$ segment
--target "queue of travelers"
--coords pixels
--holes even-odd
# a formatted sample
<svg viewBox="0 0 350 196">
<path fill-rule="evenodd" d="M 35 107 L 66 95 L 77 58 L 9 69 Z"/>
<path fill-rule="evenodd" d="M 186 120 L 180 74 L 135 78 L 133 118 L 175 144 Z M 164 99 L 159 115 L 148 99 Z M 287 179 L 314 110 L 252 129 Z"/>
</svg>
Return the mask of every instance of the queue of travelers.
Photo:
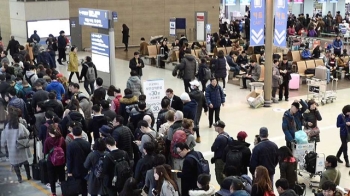
<svg viewBox="0 0 350 196">
<path fill-rule="evenodd" d="M 244 89 L 247 80 L 258 81 L 261 73 L 260 65 L 253 60 L 248 61 L 245 51 L 241 51 L 234 62 L 235 51 L 225 57 L 223 51 L 218 51 L 218 58 L 212 62 L 210 67 L 206 65 L 208 56 L 203 48 L 201 60 L 192 57 L 184 36 L 173 44 L 181 46 L 182 59 L 173 72 L 174 76 L 183 71 L 184 92 L 174 92 L 170 87 L 166 91 L 166 95 L 160 102 L 162 109 L 156 117 L 147 105 L 147 98 L 142 89 L 141 79 L 143 72 L 144 64 L 139 52 L 135 52 L 129 63 L 130 77 L 124 90 L 112 85 L 106 90 L 103 86 L 103 79 L 97 75 L 96 68 L 90 56 L 85 57 L 80 75 L 78 69 L 77 48 L 72 47 L 69 56 L 68 69 L 71 73 L 68 79 L 56 70 L 54 63 L 41 59 L 40 54 L 35 58 L 23 53 L 23 47 L 14 48 L 10 53 L 14 61 L 12 66 L 7 56 L 7 50 L 1 51 L 2 74 L 0 74 L 0 104 L 3 108 L 0 121 L 3 125 L 1 136 L 1 151 L 5 160 L 9 161 L 15 172 L 19 183 L 23 183 L 20 167 L 24 166 L 29 181 L 34 177 L 34 171 L 30 172 L 28 157 L 32 156 L 30 150 L 29 138 L 36 138 L 37 142 L 46 158 L 38 160 L 40 171 L 48 174 L 46 180 L 39 178 L 50 189 L 52 196 L 57 195 L 57 185 L 61 186 L 70 181 L 78 182 L 76 189 L 81 195 L 140 195 L 144 193 L 148 195 L 189 195 L 193 196 L 204 195 L 236 196 L 245 195 L 259 196 L 274 195 L 273 186 L 280 195 L 296 195 L 294 188 L 297 181 L 296 165 L 297 161 L 292 152 L 295 137 L 294 132 L 304 128 L 306 132 L 314 132 L 317 140 L 317 121 L 323 120 L 315 102 L 295 101 L 283 116 L 282 128 L 286 138 L 286 146 L 279 147 L 269 139 L 269 129 L 262 126 L 255 137 L 254 149 L 250 150 L 250 144 L 245 141 L 248 135 L 245 131 L 240 131 L 233 137 L 225 130 L 226 124 L 220 117 L 220 109 L 225 106 L 225 88 L 229 71 L 233 71 L 237 76 L 241 70 L 247 73 L 242 77 Z M 349 166 L 346 141 L 350 109 L 346 105 L 336 121 L 340 131 L 342 144 L 336 156 L 326 156 L 326 169 L 319 185 L 323 195 L 336 195 L 336 187 L 342 177 L 336 168 L 342 153 L 347 167 Z M 201 152 L 196 150 L 196 145 L 201 142 L 199 124 L 201 113 L 209 111 L 208 124 L 218 133 L 210 149 L 214 154 L 209 163 Z M 273 87 L 275 93 L 279 87 L 279 101 L 289 99 L 288 86 L 292 69 L 285 58 L 280 62 L 274 59 L 274 78 L 284 80 Z M 59 55 L 58 64 L 65 60 L 65 48 L 67 43 L 63 45 L 64 32 L 61 32 L 57 44 Z M 211 184 L 214 179 L 221 186 L 217 191 Z M 215 167 L 215 179 L 211 176 L 210 163 Z M 88 95 L 81 92 L 79 83 L 83 83 Z M 78 83 L 70 81 L 75 72 Z M 225 41 L 221 40 L 224 45 L 230 44 L 225 35 Z M 277 164 L 281 175 L 275 176 Z M 35 53 L 33 45 L 26 48 Z M 125 50 L 128 50 L 128 43 L 124 40 Z M 38 39 L 35 34 L 29 41 Z M 51 52 L 46 50 L 38 49 L 42 52 Z M 224 85 L 218 85 L 221 79 Z M 201 73 L 196 73 L 198 67 Z M 123 32 L 129 31 L 124 27 Z M 226 63 L 229 58 L 231 63 Z"/>
</svg>

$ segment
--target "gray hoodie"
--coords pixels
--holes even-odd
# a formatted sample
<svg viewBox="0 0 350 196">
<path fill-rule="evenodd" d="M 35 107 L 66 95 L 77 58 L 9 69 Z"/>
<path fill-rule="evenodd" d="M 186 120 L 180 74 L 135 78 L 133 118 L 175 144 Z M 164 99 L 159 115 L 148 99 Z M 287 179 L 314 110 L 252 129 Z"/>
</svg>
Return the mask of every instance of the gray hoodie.
<svg viewBox="0 0 350 196">
<path fill-rule="evenodd" d="M 38 78 L 37 74 L 33 71 L 29 70 L 30 71 L 26 71 L 26 79 L 25 77 L 26 81 L 28 79 L 30 79 L 30 82 L 28 81 L 27 82 L 33 85 L 34 85 L 36 81 Z"/>
<path fill-rule="evenodd" d="M 132 76 L 128 79 L 127 84 L 127 88 L 131 89 L 133 93 L 133 95 L 137 97 L 142 94 L 143 94 L 143 91 L 141 81 L 138 76 Z"/>
</svg>

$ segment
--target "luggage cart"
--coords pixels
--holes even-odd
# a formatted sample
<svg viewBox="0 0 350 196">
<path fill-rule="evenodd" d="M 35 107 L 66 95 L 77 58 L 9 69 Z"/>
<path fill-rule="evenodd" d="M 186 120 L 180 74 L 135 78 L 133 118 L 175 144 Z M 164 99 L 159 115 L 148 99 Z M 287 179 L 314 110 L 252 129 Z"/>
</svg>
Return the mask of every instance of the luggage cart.
<svg viewBox="0 0 350 196">
<path fill-rule="evenodd" d="M 307 79 L 308 91 L 307 98 L 308 100 L 313 99 L 317 100 L 319 102 L 323 105 L 330 103 L 333 103 L 334 100 L 336 100 L 337 96 L 336 94 L 337 88 L 338 79 L 336 78 L 332 80 L 331 86 L 330 90 L 327 91 L 327 81 L 314 78 L 310 78 L 312 79 Z"/>
<path fill-rule="evenodd" d="M 320 154 L 316 153 L 316 143 L 315 141 L 314 141 L 307 144 L 296 144 L 292 145 L 292 149 L 294 157 L 297 159 L 298 164 L 297 175 L 301 177 L 309 182 L 308 187 L 313 190 L 314 193 L 315 189 L 312 188 L 318 188 L 319 184 L 319 182 L 311 179 L 317 176 L 321 176 L 323 171 L 324 171 L 325 165 L 325 154 Z M 312 162 L 312 164 L 307 165 L 307 161 L 306 161 L 308 154 L 312 154 L 310 153 L 316 154 L 315 161 Z"/>
</svg>

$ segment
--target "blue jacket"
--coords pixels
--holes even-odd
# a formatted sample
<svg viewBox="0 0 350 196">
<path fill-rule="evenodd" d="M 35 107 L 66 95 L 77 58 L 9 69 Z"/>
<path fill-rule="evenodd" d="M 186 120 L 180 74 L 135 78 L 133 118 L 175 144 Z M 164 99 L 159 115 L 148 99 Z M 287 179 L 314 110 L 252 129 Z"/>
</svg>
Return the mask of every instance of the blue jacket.
<svg viewBox="0 0 350 196">
<path fill-rule="evenodd" d="M 230 138 L 230 136 L 225 132 L 223 133 L 218 135 L 215 140 L 212 146 L 211 147 L 211 151 L 214 152 L 214 158 L 217 159 L 222 159 L 222 158 L 224 154 L 225 149 L 229 142 Z"/>
<path fill-rule="evenodd" d="M 57 100 L 61 100 L 62 99 L 62 95 L 65 94 L 65 90 L 62 84 L 59 82 L 55 80 L 53 81 L 49 84 L 47 85 L 46 90 L 47 91 L 49 92 L 54 91 L 56 92 L 56 98 Z"/>
<path fill-rule="evenodd" d="M 250 196 L 250 194 L 245 190 L 239 190 L 237 191 L 236 191 L 229 196 Z"/>
<path fill-rule="evenodd" d="M 41 63 L 45 64 L 43 63 L 47 63 L 49 67 L 49 68 L 53 68 L 54 66 L 54 61 L 49 53 L 45 51 L 41 52 L 37 57 L 37 64 Z"/>
<path fill-rule="evenodd" d="M 341 40 L 339 40 L 335 39 L 333 42 L 333 48 L 336 50 L 341 50 L 341 48 L 343 44 Z"/>
<path fill-rule="evenodd" d="M 294 117 L 290 112 L 290 110 L 286 110 L 284 114 L 282 120 L 282 128 L 285 135 L 285 140 L 289 142 L 290 142 L 295 139 L 295 132 L 299 130 L 296 129 L 296 125 Z"/>
<path fill-rule="evenodd" d="M 184 104 L 183 107 L 183 117 L 188 119 L 195 120 L 197 109 L 198 104 L 197 103 L 193 98 L 191 101 Z"/>
<path fill-rule="evenodd" d="M 347 128 L 350 130 L 350 127 L 349 126 L 346 128 L 346 122 L 350 122 L 350 117 L 348 116 L 344 116 L 343 114 L 339 114 L 337 118 L 337 124 L 336 124 L 339 129 L 340 127 L 340 136 L 343 137 L 347 137 L 348 133 L 348 132 Z M 345 123 L 344 121 L 345 118 Z"/>
<path fill-rule="evenodd" d="M 275 167 L 277 166 L 278 162 L 278 153 L 277 155 L 278 148 L 276 144 L 266 139 L 267 140 L 263 140 L 254 147 L 252 153 L 249 169 L 250 173 L 254 175 L 256 167 L 261 165 L 262 166 L 266 167 L 269 173 L 269 175 L 271 175 L 275 174 Z"/>
<path fill-rule="evenodd" d="M 302 59 L 310 59 L 311 55 L 310 51 L 305 49 L 304 49 L 301 54 Z"/>
<path fill-rule="evenodd" d="M 205 95 L 208 106 L 211 104 L 213 105 L 213 108 L 219 108 L 223 102 L 224 104 L 225 102 L 225 96 L 222 87 L 217 84 L 215 87 L 211 84 L 209 84 L 206 88 L 206 90 Z"/>
</svg>

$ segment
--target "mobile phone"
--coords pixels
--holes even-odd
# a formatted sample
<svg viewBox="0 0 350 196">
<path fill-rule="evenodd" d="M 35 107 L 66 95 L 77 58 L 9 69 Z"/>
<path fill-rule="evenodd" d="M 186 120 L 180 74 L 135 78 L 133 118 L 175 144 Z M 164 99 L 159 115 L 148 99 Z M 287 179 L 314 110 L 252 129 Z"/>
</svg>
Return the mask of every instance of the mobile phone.
<svg viewBox="0 0 350 196">
<path fill-rule="evenodd" d="M 153 187 L 152 192 L 155 196 L 157 196 L 157 192 Z"/>
</svg>

